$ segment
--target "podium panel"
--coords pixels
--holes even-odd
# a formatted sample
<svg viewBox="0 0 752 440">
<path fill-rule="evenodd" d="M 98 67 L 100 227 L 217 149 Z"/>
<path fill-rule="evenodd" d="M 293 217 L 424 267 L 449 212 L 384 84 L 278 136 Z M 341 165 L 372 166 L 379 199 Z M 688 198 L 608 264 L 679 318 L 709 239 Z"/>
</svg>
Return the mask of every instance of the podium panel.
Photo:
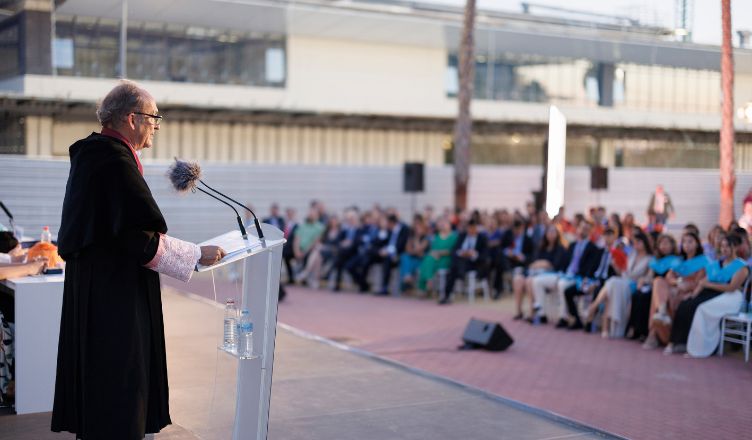
<svg viewBox="0 0 752 440">
<path fill-rule="evenodd" d="M 228 251 L 228 255 L 216 265 L 209 267 L 198 267 L 199 272 L 209 271 L 243 259 L 243 280 L 241 309 L 248 309 L 254 326 L 253 333 L 253 356 L 249 358 L 240 358 L 233 354 L 237 364 L 237 388 L 235 414 L 232 440 L 265 440 L 267 435 L 276 332 L 278 296 L 282 255 L 282 246 L 285 241 L 280 230 L 268 224 L 263 224 L 262 229 L 266 240 L 260 240 L 249 232 L 249 239 L 245 242 L 237 231 L 232 231 L 200 244 L 203 245 L 220 245 Z"/>
</svg>

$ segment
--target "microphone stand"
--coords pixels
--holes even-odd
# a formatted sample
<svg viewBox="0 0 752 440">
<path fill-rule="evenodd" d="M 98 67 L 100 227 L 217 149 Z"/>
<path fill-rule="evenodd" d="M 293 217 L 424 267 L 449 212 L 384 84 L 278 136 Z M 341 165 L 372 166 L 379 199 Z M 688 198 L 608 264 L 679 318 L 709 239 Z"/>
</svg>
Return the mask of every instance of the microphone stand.
<svg viewBox="0 0 752 440">
<path fill-rule="evenodd" d="M 236 213 L 236 217 L 239 228 L 243 239 L 246 240 L 248 239 L 246 230 L 241 219 L 237 210 L 229 203 L 225 201 L 206 191 L 199 187 L 194 187 L 198 190 L 230 207 Z"/>
<path fill-rule="evenodd" d="M 226 195 L 213 188 L 200 179 L 198 179 L 199 182 L 213 192 L 227 199 L 241 207 L 250 212 L 253 217 L 255 228 L 257 232 L 259 239 L 263 241 L 264 237 L 263 233 L 261 229 L 259 221 L 255 214 L 250 208 Z M 198 187 L 196 188 L 207 194 L 210 194 Z M 240 222 L 239 216 L 238 221 Z M 219 200 L 216 196 L 215 198 Z"/>
<path fill-rule="evenodd" d="M 8 218 L 11 229 L 11 230 L 15 236 L 16 233 L 16 229 L 13 215 L 11 213 L 8 208 L 4 205 L 2 201 L 0 201 L 0 208 L 4 211 Z M 21 237 L 16 237 L 19 241 L 23 238 Z"/>
</svg>

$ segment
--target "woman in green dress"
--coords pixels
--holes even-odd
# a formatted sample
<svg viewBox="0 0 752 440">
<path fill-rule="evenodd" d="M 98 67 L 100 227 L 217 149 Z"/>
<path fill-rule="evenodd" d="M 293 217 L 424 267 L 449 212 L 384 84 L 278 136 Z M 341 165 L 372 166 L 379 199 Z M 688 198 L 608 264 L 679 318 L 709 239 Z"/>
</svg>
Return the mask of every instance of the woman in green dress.
<svg viewBox="0 0 752 440">
<path fill-rule="evenodd" d="M 422 261 L 419 270 L 418 288 L 422 291 L 426 291 L 427 282 L 433 278 L 438 270 L 445 269 L 449 269 L 451 259 L 450 256 L 451 250 L 455 245 L 457 238 L 457 234 L 451 230 L 451 226 L 447 218 L 440 218 L 437 223 L 437 233 L 432 239 L 429 251 Z"/>
</svg>

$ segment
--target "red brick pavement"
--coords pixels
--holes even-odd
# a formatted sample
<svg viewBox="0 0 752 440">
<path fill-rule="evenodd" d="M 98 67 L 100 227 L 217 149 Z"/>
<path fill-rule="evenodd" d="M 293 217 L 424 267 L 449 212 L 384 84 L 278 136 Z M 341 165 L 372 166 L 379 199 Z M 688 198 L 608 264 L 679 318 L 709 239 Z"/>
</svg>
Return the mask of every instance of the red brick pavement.
<svg viewBox="0 0 752 440">
<path fill-rule="evenodd" d="M 752 366 L 737 358 L 686 359 L 680 356 L 664 356 L 660 350 L 644 351 L 636 342 L 605 340 L 596 335 L 554 329 L 550 326 L 535 327 L 512 320 L 509 314 L 494 308 L 461 304 L 439 307 L 433 301 L 318 291 L 290 287 L 288 300 L 279 305 L 279 321 L 315 334 L 343 342 L 391 359 L 536 407 L 544 409 L 617 434 L 636 439 L 697 439 L 748 438 L 752 433 Z M 456 351 L 465 325 L 471 317 L 501 322 L 516 341 L 511 348 L 501 353 Z M 189 289 L 208 296 L 206 284 L 192 283 Z"/>
</svg>

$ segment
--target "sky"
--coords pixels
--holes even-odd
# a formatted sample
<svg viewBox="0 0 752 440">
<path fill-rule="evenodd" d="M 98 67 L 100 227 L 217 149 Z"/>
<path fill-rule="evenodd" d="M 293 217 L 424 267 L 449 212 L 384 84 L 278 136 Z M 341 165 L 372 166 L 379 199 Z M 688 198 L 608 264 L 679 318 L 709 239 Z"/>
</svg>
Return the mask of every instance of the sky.
<svg viewBox="0 0 752 440">
<path fill-rule="evenodd" d="M 603 14 L 620 15 L 638 19 L 643 23 L 674 28 L 674 10 L 675 0 L 568 0 L 564 3 L 560 0 L 528 0 L 528 3 L 560 7 L 564 6 L 568 9 L 588 11 Z M 721 33 L 721 0 L 694 0 L 693 41 L 697 43 L 720 45 Z M 737 41 L 736 30 L 752 30 L 752 0 L 732 0 L 732 24 L 734 45 Z M 492 9 L 516 12 L 521 12 L 521 0 L 477 0 L 479 9 Z M 465 0 L 418 0 L 422 2 L 446 4 L 458 6 L 464 5 Z M 541 15 L 545 12 L 532 9 L 533 13 Z M 545 11 L 546 16 L 553 13 L 549 11 Z"/>
</svg>

